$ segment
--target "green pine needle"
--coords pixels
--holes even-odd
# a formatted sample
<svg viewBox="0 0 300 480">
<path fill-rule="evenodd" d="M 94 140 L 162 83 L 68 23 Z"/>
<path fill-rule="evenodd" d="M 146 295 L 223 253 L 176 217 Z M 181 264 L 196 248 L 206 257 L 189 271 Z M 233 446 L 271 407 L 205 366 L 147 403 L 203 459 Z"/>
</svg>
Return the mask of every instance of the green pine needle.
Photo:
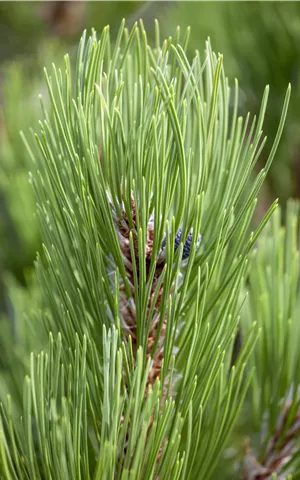
<svg viewBox="0 0 300 480">
<path fill-rule="evenodd" d="M 252 377 L 246 366 L 257 339 L 256 323 L 250 326 L 235 367 L 231 367 L 232 348 L 240 318 L 240 298 L 249 253 L 276 206 L 276 202 L 253 233 L 249 232 L 257 197 L 278 145 L 286 115 L 290 92 L 288 88 L 274 146 L 264 169 L 255 176 L 254 168 L 264 144 L 262 130 L 268 94 L 266 89 L 258 119 L 238 118 L 238 86 L 236 81 L 232 96 L 224 71 L 223 57 L 214 55 L 208 40 L 203 62 L 198 52 L 191 64 L 185 54 L 189 32 L 181 42 L 179 28 L 174 38 L 151 50 L 142 22 L 129 32 L 123 21 L 114 47 L 110 42 L 108 26 L 104 29 L 98 42 L 94 33 L 88 40 L 85 32 L 80 42 L 75 74 L 66 55 L 63 72 L 55 67 L 44 73 L 50 102 L 43 104 L 44 116 L 34 142 L 25 141 L 35 162 L 31 178 L 35 191 L 44 245 L 36 266 L 45 304 L 43 320 L 50 334 L 49 346 L 45 353 L 32 354 L 29 375 L 25 378 L 22 417 L 16 421 L 11 410 L 11 399 L 2 410 L 0 449 L 0 463 L 4 478 L 161 479 L 178 478 L 207 479 L 212 476 L 236 421 Z"/>
</svg>

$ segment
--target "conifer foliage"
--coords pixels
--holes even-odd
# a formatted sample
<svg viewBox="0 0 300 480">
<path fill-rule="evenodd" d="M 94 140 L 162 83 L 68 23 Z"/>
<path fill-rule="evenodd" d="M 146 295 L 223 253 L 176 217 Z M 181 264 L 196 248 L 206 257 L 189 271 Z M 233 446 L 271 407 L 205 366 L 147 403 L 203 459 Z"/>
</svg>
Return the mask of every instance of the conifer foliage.
<svg viewBox="0 0 300 480">
<path fill-rule="evenodd" d="M 242 346 L 234 366 L 231 361 L 234 341 L 239 324 L 248 256 L 277 205 L 273 204 L 260 224 L 249 234 L 257 196 L 276 152 L 286 115 L 290 92 L 288 88 L 274 145 L 263 169 L 256 175 L 253 170 L 266 142 L 262 130 L 269 90 L 264 91 L 259 116 L 238 117 L 239 91 L 237 81 L 231 90 L 223 68 L 223 58 L 214 54 L 208 41 L 203 58 L 197 51 L 191 63 L 185 54 L 190 30 L 181 37 L 179 28 L 173 37 L 161 42 L 157 24 L 155 46 L 150 48 L 142 22 L 129 32 L 122 22 L 115 44 L 111 44 L 108 27 L 103 30 L 100 39 L 83 35 L 79 47 L 75 73 L 66 55 L 63 68 L 44 72 L 50 100 L 42 103 L 42 119 L 39 132 L 24 140 L 32 160 L 31 180 L 35 191 L 44 248 L 37 258 L 36 269 L 45 305 L 39 316 L 49 334 L 49 348 L 30 357 L 30 370 L 24 381 L 21 419 L 15 414 L 10 396 L 1 408 L 0 445 L 0 471 L 4 479 L 211 479 L 228 442 L 251 381 L 261 378 L 253 373 L 258 333 L 256 316 L 245 323 Z"/>
<path fill-rule="evenodd" d="M 300 300 L 299 241 L 299 202 L 290 200 L 287 205 L 285 226 L 281 226 L 281 213 L 279 208 L 275 213 L 264 234 L 251 256 L 251 267 L 249 271 L 249 298 L 245 306 L 242 324 L 243 331 L 247 332 L 255 318 L 261 329 L 261 334 L 255 347 L 254 354 L 249 360 L 249 365 L 256 367 L 249 398 L 250 402 L 249 415 L 251 419 L 252 433 L 260 432 L 259 440 L 252 438 L 248 446 L 244 463 L 245 480 L 252 478 L 255 472 L 257 479 L 273 478 L 272 474 L 276 473 L 278 479 L 299 478 L 300 465 L 299 461 L 300 437 L 300 401 L 299 392 L 300 376 L 299 365 L 300 359 L 299 344 L 300 340 L 299 317 Z"/>
</svg>

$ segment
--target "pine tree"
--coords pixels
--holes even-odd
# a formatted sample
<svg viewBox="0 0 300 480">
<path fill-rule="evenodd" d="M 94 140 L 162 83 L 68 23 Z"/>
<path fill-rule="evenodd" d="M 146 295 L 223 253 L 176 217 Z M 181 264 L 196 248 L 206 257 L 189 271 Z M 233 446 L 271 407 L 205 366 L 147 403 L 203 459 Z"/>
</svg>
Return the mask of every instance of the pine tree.
<svg viewBox="0 0 300 480">
<path fill-rule="evenodd" d="M 297 417 L 298 413 L 297 326 L 293 316 L 296 308 L 298 269 L 293 262 L 297 251 L 296 216 L 292 208 L 285 236 L 280 231 L 280 212 L 257 247 L 257 258 L 251 253 L 277 206 L 275 201 L 259 225 L 253 226 L 252 219 L 260 189 L 275 155 L 285 120 L 290 93 L 288 88 L 274 145 L 262 171 L 255 175 L 254 168 L 266 141 L 262 131 L 269 91 L 266 87 L 258 116 L 238 117 L 238 82 L 231 91 L 223 67 L 223 56 L 214 54 L 208 40 L 203 60 L 198 51 L 190 64 L 186 54 L 189 29 L 181 40 L 180 30 L 161 44 L 158 24 L 154 49 L 149 46 L 142 22 L 129 32 L 122 23 L 115 45 L 111 45 L 108 28 L 104 29 L 98 42 L 95 34 L 80 41 L 75 73 L 66 55 L 62 71 L 53 65 L 52 73 L 45 72 L 50 104 L 42 102 L 43 120 L 32 140 L 22 136 L 32 161 L 31 181 L 34 188 L 44 245 L 36 261 L 36 270 L 43 297 L 43 308 L 38 317 L 50 337 L 47 349 L 30 355 L 30 368 L 24 382 L 21 417 L 13 407 L 10 395 L 1 410 L 0 445 L 0 470 L 3 479 L 120 479 L 214 479 L 220 462 L 226 472 L 226 447 L 234 442 L 233 431 L 247 405 L 253 413 L 249 434 L 261 428 L 267 414 L 266 439 L 258 448 L 251 440 L 238 474 L 248 478 L 282 478 L 284 469 L 297 475 Z M 234 349 L 238 330 L 243 340 L 237 353 Z M 273 343 L 273 317 L 278 334 Z M 245 291 L 249 286 L 249 298 L 244 305 Z M 264 275 L 265 265 L 272 269 Z"/>
</svg>

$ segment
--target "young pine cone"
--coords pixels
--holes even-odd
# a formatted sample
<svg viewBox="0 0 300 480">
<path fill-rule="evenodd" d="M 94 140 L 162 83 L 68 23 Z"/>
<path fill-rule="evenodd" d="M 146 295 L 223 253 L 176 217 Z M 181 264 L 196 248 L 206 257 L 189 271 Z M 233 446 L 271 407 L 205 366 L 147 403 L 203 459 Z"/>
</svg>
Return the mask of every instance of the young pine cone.
<svg viewBox="0 0 300 480">
<path fill-rule="evenodd" d="M 131 228 L 124 208 L 121 211 L 121 218 L 114 212 L 114 217 L 120 246 L 129 283 L 132 297 L 128 298 L 124 286 L 121 287 L 120 304 L 120 318 L 123 331 L 127 338 L 131 336 L 134 354 L 136 353 L 139 346 L 137 342 L 137 332 L 136 309 L 135 303 L 136 297 L 134 281 L 133 266 L 130 248 L 130 232 L 132 233 L 136 268 L 139 277 L 139 262 L 138 239 L 136 227 L 136 205 L 132 196 L 131 201 L 131 212 L 133 223 L 133 228 Z M 166 259 L 166 236 L 162 243 L 161 249 L 156 260 L 156 267 L 152 283 L 146 310 L 147 317 L 147 321 L 151 322 L 147 343 L 147 348 L 146 352 L 147 358 L 152 354 L 152 367 L 148 379 L 148 384 L 154 384 L 155 380 L 160 377 L 163 357 L 163 352 L 166 329 L 166 314 L 161 321 L 160 312 L 160 308 L 164 290 L 164 282 L 161 283 L 151 318 L 149 318 L 149 315 L 159 280 L 164 268 Z M 154 235 L 154 225 L 153 218 L 150 218 L 147 227 L 147 233 L 145 253 L 146 261 L 146 274 L 148 278 L 152 254 Z M 183 247 L 182 260 L 186 260 L 189 256 L 191 250 L 193 239 L 193 234 L 191 231 L 186 239 Z M 174 252 L 176 252 L 180 245 L 182 234 L 182 229 L 180 228 L 177 233 L 174 244 Z M 152 350 L 156 341 L 157 345 L 154 356 Z M 199 235 L 197 243 L 197 248 L 200 244 L 201 236 Z M 174 286 L 171 286 L 170 295 Z"/>
</svg>

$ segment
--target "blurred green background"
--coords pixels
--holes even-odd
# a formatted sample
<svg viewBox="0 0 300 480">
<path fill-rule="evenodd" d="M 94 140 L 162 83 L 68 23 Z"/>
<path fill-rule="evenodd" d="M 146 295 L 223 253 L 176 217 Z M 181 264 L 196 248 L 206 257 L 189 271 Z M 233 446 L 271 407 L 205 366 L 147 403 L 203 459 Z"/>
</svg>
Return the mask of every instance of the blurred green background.
<svg viewBox="0 0 300 480">
<path fill-rule="evenodd" d="M 258 216 L 262 214 L 274 199 L 279 197 L 283 209 L 288 197 L 300 197 L 300 156 L 299 152 L 300 124 L 300 91 L 299 86 L 300 64 L 300 4 L 296 2 L 53 2 L 42 2 L 0 2 L 0 255 L 0 376 L 0 399 L 8 390 L 17 397 L 28 357 L 27 352 L 39 348 L 38 342 L 43 338 L 38 317 L 40 298 L 33 271 L 34 260 L 41 243 L 32 190 L 28 180 L 30 162 L 19 133 L 21 129 L 26 134 L 37 125 L 41 113 L 38 95 L 45 91 L 43 80 L 43 66 L 49 67 L 53 61 L 61 65 L 65 52 L 74 58 L 82 30 L 95 28 L 99 33 L 105 25 L 110 24 L 112 40 L 118 30 L 121 19 L 125 17 L 129 28 L 136 20 L 143 19 L 150 42 L 154 35 L 154 18 L 159 20 L 162 38 L 173 35 L 178 24 L 184 31 L 187 26 L 192 26 L 188 54 L 191 58 L 196 49 L 203 52 L 206 38 L 210 37 L 214 51 L 223 53 L 225 70 L 231 84 L 238 78 L 241 91 L 240 100 L 240 114 L 258 113 L 265 84 L 270 84 L 270 97 L 265 126 L 265 132 L 269 139 L 259 162 L 263 165 L 277 128 L 287 84 L 292 82 L 292 99 L 282 141 L 259 202 Z"/>
</svg>

